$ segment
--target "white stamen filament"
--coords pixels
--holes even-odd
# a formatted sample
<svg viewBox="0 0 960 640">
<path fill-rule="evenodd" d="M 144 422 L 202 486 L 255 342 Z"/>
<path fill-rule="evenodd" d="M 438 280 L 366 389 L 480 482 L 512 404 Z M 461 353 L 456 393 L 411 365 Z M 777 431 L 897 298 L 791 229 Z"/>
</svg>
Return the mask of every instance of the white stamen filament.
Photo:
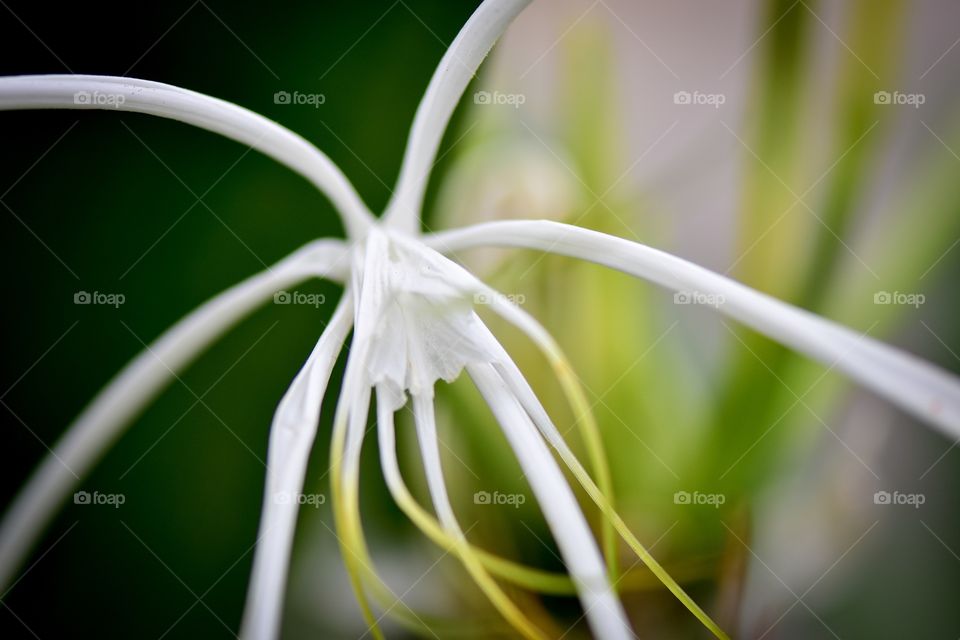
<svg viewBox="0 0 960 640">
<path fill-rule="evenodd" d="M 458 537 L 464 536 L 455 516 L 447 494 L 441 463 L 433 404 L 433 399 L 414 396 L 412 400 L 419 446 L 426 474 L 427 483 L 435 510 L 440 521 L 449 531 Z"/>
</svg>

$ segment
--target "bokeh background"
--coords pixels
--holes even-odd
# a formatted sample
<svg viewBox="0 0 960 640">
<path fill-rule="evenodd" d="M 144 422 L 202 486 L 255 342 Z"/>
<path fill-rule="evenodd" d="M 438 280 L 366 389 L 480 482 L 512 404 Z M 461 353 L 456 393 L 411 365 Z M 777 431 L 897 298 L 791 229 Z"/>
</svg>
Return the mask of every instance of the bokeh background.
<svg viewBox="0 0 960 640">
<path fill-rule="evenodd" d="M 956 280 L 960 266 L 959 8 L 952 2 L 630 1 L 536 1 L 514 24 L 468 92 L 448 131 L 427 200 L 425 226 L 437 229 L 495 218 L 542 217 L 573 222 L 663 248 L 916 353 L 953 371 L 960 370 Z M 950 442 L 825 368 L 789 354 L 702 306 L 595 267 L 524 253 L 474 252 L 459 258 L 538 317 L 568 351 L 595 407 L 612 469 L 618 503 L 630 526 L 692 594 L 738 638 L 958 638 L 960 455 Z M 240 145 L 180 124 L 128 113 L 50 111 L 0 113 L 3 354 L 0 377 L 5 505 L 83 405 L 147 342 L 209 297 L 316 237 L 343 234 L 334 211 L 302 178 Z M 340 291 L 316 282 L 297 289 L 324 297 L 321 306 L 267 304 L 204 354 L 140 417 L 79 488 L 124 496 L 122 507 L 66 504 L 0 607 L 0 637 L 229 637 L 238 630 L 260 509 L 267 430 L 275 405 L 322 330 Z M 203 1 L 140 6 L 4 2 L 0 8 L 0 74 L 83 73 L 127 75 L 172 83 L 249 107 L 303 134 L 339 164 L 374 212 L 384 207 L 396 177 L 409 124 L 434 67 L 476 2 L 289 2 L 274 6 Z M 563 568 L 518 467 L 467 383 L 440 390 L 440 428 L 451 495 L 476 542 L 540 567 Z M 456 563 L 428 544 L 390 502 L 374 456 L 367 455 L 363 480 L 363 517 L 378 566 L 412 607 L 464 621 L 492 615 Z M 340 565 L 329 504 L 302 509 L 283 629 L 285 637 L 360 638 L 364 630 Z M 706 637 L 690 616 L 638 566 L 619 585 L 641 638 Z M 576 422 L 530 344 L 497 327 L 565 432 Z M 532 615 L 572 638 L 586 633 L 575 599 L 514 593 Z M 323 418 L 305 491 L 325 497 L 330 410 Z M 121 306 L 74 304 L 80 291 L 124 295 Z M 527 497 L 522 506 L 476 504 L 477 491 Z M 405 472 L 422 489 L 412 438 L 404 432 Z M 922 506 L 877 504 L 877 491 L 922 498 Z M 276 103 L 282 92 L 322 95 L 322 105 Z M 721 496 L 722 505 L 684 504 L 677 494 Z"/>
</svg>

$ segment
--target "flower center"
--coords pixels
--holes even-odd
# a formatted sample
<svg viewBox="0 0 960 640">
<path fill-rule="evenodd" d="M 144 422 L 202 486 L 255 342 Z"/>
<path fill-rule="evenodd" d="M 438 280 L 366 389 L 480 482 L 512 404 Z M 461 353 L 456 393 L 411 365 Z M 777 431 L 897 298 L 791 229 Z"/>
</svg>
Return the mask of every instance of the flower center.
<svg viewBox="0 0 960 640">
<path fill-rule="evenodd" d="M 472 299 L 482 285 L 463 268 L 412 238 L 376 228 L 355 249 L 352 275 L 355 298 L 356 331 L 353 343 L 358 352 L 365 384 L 379 389 L 395 411 L 406 403 L 405 391 L 415 396 L 432 397 L 434 384 L 439 379 L 452 383 L 467 364 L 491 362 L 496 359 L 486 342 L 480 319 L 473 310 Z"/>
</svg>

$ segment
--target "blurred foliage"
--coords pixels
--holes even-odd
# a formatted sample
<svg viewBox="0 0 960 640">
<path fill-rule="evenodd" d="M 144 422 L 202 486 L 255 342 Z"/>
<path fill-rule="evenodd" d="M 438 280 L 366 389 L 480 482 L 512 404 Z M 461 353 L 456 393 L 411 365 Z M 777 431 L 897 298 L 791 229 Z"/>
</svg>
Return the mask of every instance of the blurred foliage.
<svg viewBox="0 0 960 640">
<path fill-rule="evenodd" d="M 809 461 L 824 438 L 840 447 L 831 434 L 852 394 L 845 378 L 725 319 L 720 336 L 727 343 L 718 369 L 685 344 L 667 295 L 623 275 L 563 258 L 478 251 L 462 258 L 546 325 L 573 361 L 602 427 L 621 511 L 642 540 L 653 544 L 668 529 L 671 535 L 656 550 L 668 567 L 699 558 L 695 570 L 678 577 L 698 597 L 715 600 L 715 613 L 734 629 L 747 553 L 737 539 L 752 540 L 756 503 L 784 477 Z M 896 121 L 874 99 L 874 93 L 889 88 L 903 56 L 904 3 L 851 2 L 844 6 L 844 46 L 856 52 L 824 67 L 833 75 L 824 83 L 815 49 L 816 16 L 795 3 L 772 1 L 764 6 L 755 77 L 744 118 L 742 189 L 734 275 L 749 285 L 888 341 L 907 320 L 916 323 L 915 309 L 872 304 L 875 291 L 914 291 L 933 262 L 948 251 L 960 231 L 955 158 L 934 143 L 926 145 L 923 164 L 903 179 L 902 198 L 869 213 L 881 153 L 896 131 Z M 533 131 L 528 121 L 479 107 L 470 110 L 470 139 L 456 149 L 459 160 L 437 209 L 443 227 L 500 217 L 553 218 L 645 242 L 670 235 L 651 213 L 648 194 L 617 184 L 628 161 L 621 134 L 627 119 L 616 79 L 618 63 L 606 25 L 587 21 L 560 44 L 562 76 L 551 102 L 558 105 L 558 125 Z M 456 453 L 477 476 L 495 477 L 508 452 L 480 400 L 462 390 L 450 402 L 471 404 L 469 443 Z M 524 339 L 499 326 L 505 342 L 563 432 L 576 442 L 573 417 L 537 351 Z M 640 632 L 697 633 L 680 605 L 651 592 L 626 592 L 632 611 L 658 610 L 660 615 L 641 623 Z M 549 170 L 501 168 L 501 159 L 518 150 L 544 164 L 563 166 L 553 192 L 569 194 L 565 203 L 533 198 Z M 694 490 L 726 496 L 723 508 L 693 510 L 674 504 L 674 491 Z M 500 171 L 509 172 L 513 191 L 491 205 L 472 194 Z M 511 535 L 487 535 L 493 546 L 506 551 L 532 527 L 525 513 L 519 523 L 508 513 L 501 524 Z M 501 474 L 496 487 L 503 492 L 523 491 L 523 482 L 506 482 Z M 958 368 L 939 348 L 930 350 L 944 367 Z M 447 467 L 453 477 L 467 474 L 452 457 Z M 633 560 L 625 546 L 620 561 L 628 567 Z M 497 531 L 484 511 L 484 532 Z M 883 629 L 883 623 L 859 621 L 866 628 Z M 858 625 L 838 610 L 842 624 Z M 934 313 L 949 313 L 946 302 Z"/>
<path fill-rule="evenodd" d="M 315 237 L 342 233 L 331 206 L 304 181 L 278 165 L 227 140 L 179 124 L 126 113 L 16 112 L 0 116 L 4 252 L 4 358 L 5 452 L 5 503 L 83 405 L 144 345 L 200 302 Z M 732 324 L 718 366 L 695 351 L 678 320 L 668 294 L 599 267 L 525 253 L 491 252 L 463 258 L 542 321 L 566 349 L 594 404 L 614 476 L 616 503 L 632 528 L 697 600 L 736 610 L 745 559 L 722 521 L 750 540 L 758 497 L 808 459 L 825 431 L 811 415 L 838 416 L 852 394 L 842 378 Z M 133 426 L 81 487 L 127 495 L 125 507 L 114 511 L 67 505 L 38 547 L 35 564 L 4 600 L 0 630 L 4 639 L 28 635 L 12 611 L 42 637 L 228 637 L 240 619 L 259 512 L 267 429 L 275 405 L 314 343 L 339 292 L 319 282 L 301 288 L 327 296 L 323 308 L 267 305 L 202 356 Z M 737 254 L 737 279 L 876 336 L 897 340 L 912 309 L 871 304 L 878 280 L 852 261 L 843 243 L 851 243 L 889 291 L 912 290 L 960 233 L 960 192 L 955 158 L 934 143 L 875 223 L 863 217 L 882 146 L 896 123 L 871 100 L 880 85 L 859 66 L 864 63 L 884 79 L 897 76 L 907 3 L 855 0 L 846 6 L 846 41 L 860 54 L 829 67 L 835 87 L 825 150 L 806 143 L 815 115 L 814 17 L 790 0 L 759 3 L 757 63 L 746 114 Z M 236 102 L 281 122 L 317 144 L 340 165 L 375 212 L 386 203 L 414 111 L 436 63 L 476 3 L 292 2 L 269 10 L 209 1 L 139 7 L 9 4 L 10 19 L 0 22 L 0 74 L 63 72 L 124 74 L 164 81 Z M 507 110 L 481 110 L 465 101 L 452 122 L 428 197 L 428 226 L 440 228 L 496 215 L 558 218 L 627 238 L 670 240 L 646 192 L 617 182 L 628 157 L 616 57 L 604 25 L 585 23 L 558 46 L 561 73 L 554 130 L 529 131 Z M 440 390 L 439 418 L 452 501 L 478 543 L 545 569 L 563 569 L 535 504 L 476 506 L 476 491 L 530 494 L 508 446 L 467 380 Z M 296 543 L 287 629 L 291 637 L 353 637 L 357 616 L 344 601 L 347 586 L 323 554 L 336 553 L 327 509 L 305 509 Z M 413 530 L 389 499 L 374 455 L 364 456 L 364 521 L 377 559 L 407 562 L 414 577 L 441 557 Z M 695 623 L 622 548 L 624 598 L 640 629 L 662 637 L 698 637 Z M 586 457 L 570 411 L 532 344 L 489 318 L 578 454 Z M 490 611 L 452 559 L 416 590 L 448 617 L 479 617 Z M 956 590 L 916 594 L 902 576 L 925 577 L 900 553 L 870 587 L 878 601 L 949 603 Z M 847 597 L 823 615 L 833 624 L 879 638 L 898 615 Z M 570 624 L 581 616 L 575 599 L 514 592 L 532 617 Z M 306 492 L 325 492 L 330 410 L 324 412 Z M 689 510 L 673 504 L 674 491 L 694 489 L 728 495 L 724 508 Z M 73 305 L 75 291 L 124 292 L 128 302 L 118 309 Z M 927 319 L 949 345 L 958 340 L 950 299 Z M 400 420 L 405 472 L 426 497 L 409 430 Z M 280 91 L 323 92 L 321 107 L 275 105 L 272 95 Z M 956 627 L 958 614 L 946 607 L 926 616 L 924 632 Z M 787 389 L 813 389 L 800 407 Z M 939 347 L 924 354 L 957 369 Z M 492 201 L 482 198 L 491 183 L 506 184 Z M 960 120 L 945 141 L 960 149 Z M 738 461 L 771 423 L 780 425 Z M 561 157 L 550 155 L 535 136 L 543 136 Z M 949 256 L 937 272 L 949 272 L 956 259 Z"/>
</svg>

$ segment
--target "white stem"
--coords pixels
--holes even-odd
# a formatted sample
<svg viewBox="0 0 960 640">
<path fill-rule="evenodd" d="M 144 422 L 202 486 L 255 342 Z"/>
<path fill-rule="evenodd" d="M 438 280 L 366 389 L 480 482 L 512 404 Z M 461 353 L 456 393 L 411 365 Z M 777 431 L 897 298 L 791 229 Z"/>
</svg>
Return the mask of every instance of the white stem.
<svg viewBox="0 0 960 640">
<path fill-rule="evenodd" d="M 252 640 L 269 640 L 279 636 L 281 625 L 281 612 L 299 506 L 309 455 L 315 439 L 323 399 L 331 373 L 352 324 L 352 304 L 348 292 L 340 302 L 327 327 L 304 365 L 279 403 L 270 430 L 268 453 L 268 469 L 257 544 L 240 637 Z"/>
<path fill-rule="evenodd" d="M 149 114 L 181 121 L 222 135 L 257 149 L 305 177 L 329 197 L 339 212 L 351 237 L 362 236 L 374 219 L 340 169 L 322 152 L 303 138 L 275 122 L 240 106 L 202 94 L 162 83 L 123 77 L 87 75 L 30 75 L 0 77 L 0 110 L 64 108 L 77 109 L 111 109 Z"/>
<path fill-rule="evenodd" d="M 419 215 L 427 182 L 444 132 L 451 116 L 467 86 L 495 42 L 519 13 L 532 0 L 486 0 L 472 15 L 443 56 L 418 107 L 408 140 L 396 189 L 384 217 L 388 223 L 410 233 L 419 233 Z"/>
<path fill-rule="evenodd" d="M 28 551 L 65 497 L 141 410 L 181 371 L 216 338 L 276 292 L 311 275 L 321 275 L 325 266 L 331 273 L 342 274 L 343 248 L 340 242 L 327 241 L 311 244 L 277 264 L 273 269 L 258 274 L 216 296 L 174 325 L 116 375 L 68 428 L 50 454 L 45 458 L 15 499 L 0 523 L 0 588 L 9 584 Z"/>
<path fill-rule="evenodd" d="M 836 367 L 858 382 L 954 438 L 960 437 L 960 380 L 930 363 L 809 312 L 790 305 L 709 270 L 667 253 L 634 242 L 569 225 L 547 221 L 509 221 L 483 224 L 429 236 L 423 239 L 431 247 L 447 253 L 480 246 L 509 246 L 536 249 L 591 261 L 650 281 L 677 292 L 713 296 L 717 309 L 761 333 L 821 362 Z"/>
<path fill-rule="evenodd" d="M 633 638 L 626 615 L 610 584 L 602 556 L 571 489 L 553 457 L 526 413 L 492 365 L 468 365 L 469 374 L 494 414 L 510 444 L 536 497 L 576 586 L 589 625 L 596 638 Z"/>
</svg>

